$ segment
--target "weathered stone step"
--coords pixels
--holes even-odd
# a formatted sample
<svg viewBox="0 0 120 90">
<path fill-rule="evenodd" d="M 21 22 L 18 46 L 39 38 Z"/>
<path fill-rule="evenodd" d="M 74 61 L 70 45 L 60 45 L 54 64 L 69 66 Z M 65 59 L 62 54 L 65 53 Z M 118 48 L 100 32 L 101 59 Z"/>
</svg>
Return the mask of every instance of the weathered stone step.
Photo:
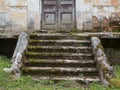
<svg viewBox="0 0 120 90">
<path fill-rule="evenodd" d="M 48 33 L 48 30 L 36 30 L 34 33 L 34 34 L 39 33 Z"/>
<path fill-rule="evenodd" d="M 46 76 L 33 76 L 34 80 L 38 80 L 36 81 L 43 80 L 50 80 L 57 81 L 55 80 L 59 81 L 64 80 L 62 81 L 66 80 L 69 81 L 67 80 L 72 81 L 80 81 L 84 83 L 93 82 L 100 82 L 100 81 L 99 77 L 95 76 L 87 77 L 82 76 L 84 77 L 71 76 L 66 76 L 56 77 L 52 76 L 54 77 Z"/>
<path fill-rule="evenodd" d="M 66 67 L 68 68 L 60 67 L 25 67 L 23 68 L 22 69 L 22 70 L 24 74 L 24 75 L 28 75 L 35 76 L 35 75 L 42 76 L 53 76 L 51 77 L 62 76 L 60 77 L 65 76 L 98 76 L 98 72 L 97 68 L 91 67 L 76 68 L 72 67 Z"/>
<path fill-rule="evenodd" d="M 42 34 L 34 34 L 29 37 L 32 39 L 39 40 L 37 39 L 42 40 L 59 40 L 63 39 L 61 40 L 68 39 L 72 39 L 75 40 L 73 39 L 78 40 L 88 40 L 89 38 L 89 36 L 84 34 L 75 35 L 69 34 L 63 34 L 57 33 L 59 34 L 55 33 L 57 34 L 51 34 L 46 33 Z"/>
<path fill-rule="evenodd" d="M 87 61 L 81 60 L 43 60 L 37 59 L 39 60 L 31 59 L 29 60 L 25 63 L 25 66 L 29 66 L 30 68 L 30 66 L 35 67 L 37 66 L 42 67 L 46 66 L 47 67 L 95 67 L 96 65 L 95 61 L 91 60 L 85 60 Z"/>
<path fill-rule="evenodd" d="M 92 48 L 90 45 L 89 47 L 87 46 L 76 47 L 72 46 L 30 46 L 29 44 L 28 49 L 28 51 L 39 52 L 59 52 L 57 51 L 62 52 L 67 52 L 78 53 L 82 52 L 80 53 L 91 53 L 92 49 Z"/>
<path fill-rule="evenodd" d="M 27 55 L 37 55 L 35 56 L 40 55 L 44 55 L 48 56 L 46 55 L 50 56 L 48 55 L 53 56 L 57 56 L 61 55 L 66 56 L 89 56 L 87 57 L 92 56 L 93 56 L 93 54 L 89 54 L 79 53 L 63 53 L 55 52 L 51 53 L 47 52 L 43 53 L 45 52 L 40 53 L 42 52 L 26 52 Z"/>
<path fill-rule="evenodd" d="M 27 58 L 31 58 L 38 59 L 36 58 L 41 59 L 93 59 L 93 54 L 89 54 L 79 53 L 66 53 L 54 52 L 50 53 L 52 52 L 41 52 L 43 53 L 37 52 L 26 52 L 26 54 Z"/>
<path fill-rule="evenodd" d="M 47 63 L 45 62 L 50 63 L 69 63 L 67 64 L 72 63 L 78 63 L 85 64 L 89 63 L 94 64 L 96 62 L 93 60 L 72 60 L 64 59 L 66 60 L 62 59 L 53 59 L 55 60 L 51 59 L 30 59 L 25 62 L 32 63 Z"/>
<path fill-rule="evenodd" d="M 65 34 L 61 33 L 37 33 L 35 34 L 30 35 L 33 36 L 78 36 L 85 37 L 89 37 L 89 34 L 83 33 L 79 34 L 81 33 L 76 34 L 78 33 L 66 33 L 68 34 L 64 33 Z"/>
<path fill-rule="evenodd" d="M 82 31 L 80 30 L 49 30 L 43 29 L 38 31 L 37 29 L 36 33 L 52 33 L 50 34 L 57 33 L 64 33 L 62 34 L 69 33 L 82 33 Z"/>
<path fill-rule="evenodd" d="M 24 75 L 28 75 L 35 76 L 35 75 L 40 76 L 49 76 L 54 77 L 59 76 L 63 77 L 61 76 L 98 76 L 98 71 L 94 71 L 86 72 L 87 71 L 82 72 L 78 71 L 80 72 L 69 71 L 65 71 L 53 70 L 29 70 L 24 68 L 23 70 L 22 68 L 22 70 L 24 74 Z M 26 68 L 27 68 L 27 67 L 26 66 Z"/>
<path fill-rule="evenodd" d="M 90 45 L 90 41 L 88 40 L 35 40 L 31 39 L 29 44 L 31 45 L 40 46 L 54 46 L 52 45 L 57 46 L 89 46 Z"/>
<path fill-rule="evenodd" d="M 67 76 L 81 76 L 79 75 L 86 76 L 97 76 L 98 75 L 98 71 L 97 68 L 91 67 L 83 67 L 79 68 L 73 67 L 64 67 L 66 68 L 62 67 L 25 67 L 22 69 L 24 74 L 27 75 L 34 75 L 32 76 L 36 75 L 43 76 L 49 75 L 47 76 L 55 76 L 53 77 L 58 76 L 64 76 L 62 75 Z"/>
<path fill-rule="evenodd" d="M 68 68 L 58 67 L 29 67 L 25 68 L 26 70 L 27 71 L 39 71 L 40 69 L 40 71 L 44 70 L 51 71 L 49 70 L 54 71 L 61 71 L 72 72 L 70 71 L 75 72 L 92 72 L 93 70 L 93 72 L 97 71 L 97 68 L 91 68 L 87 67 L 81 68 L 73 68 L 75 67 L 71 68 L 73 67 Z"/>
<path fill-rule="evenodd" d="M 26 60 L 23 68 L 22 69 L 24 75 L 30 75 L 38 79 L 63 80 L 70 80 L 85 81 L 89 81 L 91 82 L 96 81 L 100 81 L 98 77 L 98 71 L 96 66 L 96 62 L 94 60 L 94 56 L 93 56 L 91 44 L 89 35 L 88 34 L 84 34 L 67 32 L 63 33 L 57 32 L 57 33 L 47 31 L 49 32 L 36 33 L 32 33 L 34 34 L 30 35 L 29 45 L 25 54 L 26 56 Z"/>
</svg>

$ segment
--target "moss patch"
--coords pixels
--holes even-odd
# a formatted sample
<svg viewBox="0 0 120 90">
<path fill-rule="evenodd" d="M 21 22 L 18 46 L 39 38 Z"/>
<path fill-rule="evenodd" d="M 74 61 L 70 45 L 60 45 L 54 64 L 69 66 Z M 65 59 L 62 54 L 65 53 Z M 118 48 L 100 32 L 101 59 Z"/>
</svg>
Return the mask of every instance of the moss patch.
<svg viewBox="0 0 120 90">
<path fill-rule="evenodd" d="M 110 82 L 114 87 L 119 88 L 120 88 L 120 78 L 112 78 L 111 80 L 110 78 Z"/>
</svg>

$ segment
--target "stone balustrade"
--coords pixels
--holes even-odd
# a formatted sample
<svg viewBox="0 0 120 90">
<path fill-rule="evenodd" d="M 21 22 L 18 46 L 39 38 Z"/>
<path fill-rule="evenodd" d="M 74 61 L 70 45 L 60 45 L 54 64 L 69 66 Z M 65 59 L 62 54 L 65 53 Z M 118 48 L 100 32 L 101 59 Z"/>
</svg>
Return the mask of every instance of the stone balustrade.
<svg viewBox="0 0 120 90">
<path fill-rule="evenodd" d="M 103 47 L 100 39 L 96 37 L 92 37 L 91 40 L 93 49 L 94 57 L 96 61 L 98 70 L 99 70 L 99 76 L 102 83 L 106 86 L 110 85 L 110 79 L 114 77 L 115 77 L 115 75 L 113 67 L 111 67 L 105 54 L 104 49 Z"/>
<path fill-rule="evenodd" d="M 28 43 L 29 35 L 24 32 L 22 32 L 19 37 L 18 40 L 17 45 L 15 49 L 14 53 L 12 57 L 12 61 L 11 59 L 12 63 L 12 64 L 10 68 L 4 68 L 4 71 L 11 73 L 13 73 L 11 74 L 15 77 L 13 78 L 19 78 L 21 74 L 20 71 L 20 69 L 23 63 L 23 58 L 24 60 L 23 56 L 24 58 L 24 53 L 27 48 Z"/>
</svg>

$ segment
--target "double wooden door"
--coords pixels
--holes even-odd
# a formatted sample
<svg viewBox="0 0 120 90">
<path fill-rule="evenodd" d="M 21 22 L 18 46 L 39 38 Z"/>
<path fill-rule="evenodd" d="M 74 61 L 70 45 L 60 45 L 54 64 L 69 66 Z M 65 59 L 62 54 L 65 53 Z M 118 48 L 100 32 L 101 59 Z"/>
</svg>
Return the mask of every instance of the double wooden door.
<svg viewBox="0 0 120 90">
<path fill-rule="evenodd" d="M 75 25 L 75 0 L 42 0 L 42 29 L 51 30 L 64 30 L 62 29 L 66 30 L 69 30 L 74 29 Z"/>
</svg>

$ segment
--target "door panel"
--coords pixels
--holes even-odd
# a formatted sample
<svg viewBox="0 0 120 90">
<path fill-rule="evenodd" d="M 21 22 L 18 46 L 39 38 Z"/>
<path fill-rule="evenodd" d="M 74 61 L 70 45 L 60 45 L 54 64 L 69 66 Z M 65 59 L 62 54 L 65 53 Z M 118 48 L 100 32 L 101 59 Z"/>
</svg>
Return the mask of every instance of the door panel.
<svg viewBox="0 0 120 90">
<path fill-rule="evenodd" d="M 56 29 L 57 27 L 56 18 L 57 20 L 57 14 L 56 9 L 57 11 L 57 7 L 56 4 L 57 6 L 57 1 L 55 0 L 42 0 L 42 29 Z"/>
<path fill-rule="evenodd" d="M 59 18 L 60 16 L 59 20 L 60 18 L 59 23 L 59 29 L 65 29 L 69 30 L 74 28 L 74 24 L 75 18 L 74 20 L 75 15 L 74 17 L 74 11 L 75 13 L 74 9 L 75 5 L 74 7 L 75 1 L 76 0 L 60 0 L 59 3 L 60 1 L 59 7 L 60 5 L 59 14 Z"/>
<path fill-rule="evenodd" d="M 72 14 L 70 13 L 62 13 L 61 16 L 61 24 L 72 24 Z"/>
<path fill-rule="evenodd" d="M 56 5 L 56 0 L 43 0 L 43 4 L 46 5 L 54 5 L 52 4 Z"/>
<path fill-rule="evenodd" d="M 53 13 L 49 14 L 46 13 L 45 16 L 46 17 L 45 20 L 45 24 L 47 25 L 51 25 L 55 24 L 55 14 L 54 13 L 52 14 Z"/>
<path fill-rule="evenodd" d="M 68 4 L 66 5 L 70 4 L 73 4 L 73 0 L 59 0 L 62 2 L 59 4 Z"/>
<path fill-rule="evenodd" d="M 57 30 L 66 29 L 73 29 L 75 25 L 74 26 L 75 18 L 75 0 L 42 0 L 42 29 L 53 29 Z"/>
</svg>

